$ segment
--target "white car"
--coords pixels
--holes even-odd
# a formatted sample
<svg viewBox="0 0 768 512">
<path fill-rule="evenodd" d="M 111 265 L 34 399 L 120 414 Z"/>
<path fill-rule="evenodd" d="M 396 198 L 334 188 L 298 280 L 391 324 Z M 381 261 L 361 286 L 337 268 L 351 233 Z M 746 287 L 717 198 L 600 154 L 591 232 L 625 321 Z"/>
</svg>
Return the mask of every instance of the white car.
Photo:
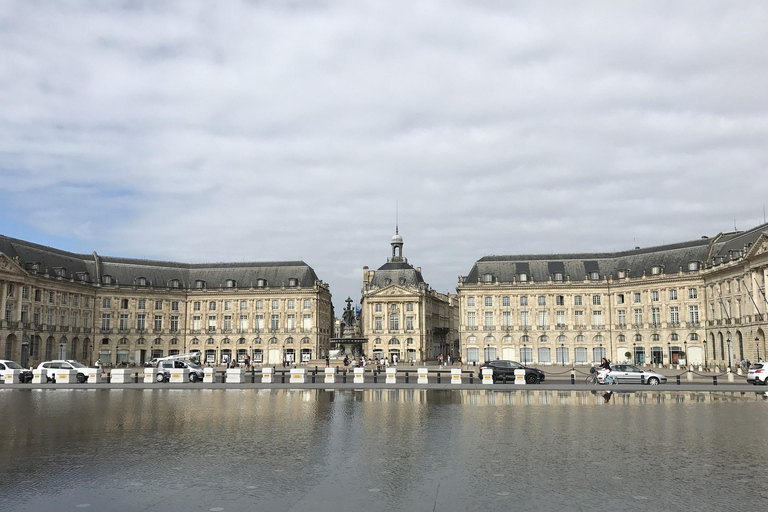
<svg viewBox="0 0 768 512">
<path fill-rule="evenodd" d="M 0 383 L 4 380 L 6 370 L 22 370 L 19 376 L 19 382 L 23 383 L 27 383 L 31 382 L 33 376 L 31 371 L 24 368 L 17 363 L 13 361 L 7 360 L 0 360 Z"/>
<path fill-rule="evenodd" d="M 50 382 L 55 382 L 58 376 L 65 371 L 73 370 L 77 370 L 77 383 L 83 383 L 87 382 L 89 371 L 101 371 L 96 369 L 87 367 L 79 362 L 72 360 L 54 360 L 40 363 L 38 369 L 47 369 L 47 380 Z"/>
<path fill-rule="evenodd" d="M 748 372 L 746 381 L 751 384 L 755 383 L 764 385 L 768 383 L 768 365 L 764 362 L 757 362 L 750 366 Z"/>
<path fill-rule="evenodd" d="M 666 384 L 668 378 L 664 375 L 650 370 L 644 370 L 633 365 L 629 364 L 610 364 L 610 370 L 601 370 L 598 374 L 598 379 L 602 384 L 608 375 L 618 383 L 633 383 L 637 384 L 644 383 L 650 385 Z"/>
<path fill-rule="evenodd" d="M 156 379 L 159 382 L 169 382 L 171 372 L 175 369 L 183 369 L 185 368 L 189 370 L 188 378 L 190 382 L 202 381 L 204 377 L 204 371 L 202 367 L 196 363 L 188 360 L 180 359 L 160 359 L 157 366 L 158 372 Z"/>
</svg>

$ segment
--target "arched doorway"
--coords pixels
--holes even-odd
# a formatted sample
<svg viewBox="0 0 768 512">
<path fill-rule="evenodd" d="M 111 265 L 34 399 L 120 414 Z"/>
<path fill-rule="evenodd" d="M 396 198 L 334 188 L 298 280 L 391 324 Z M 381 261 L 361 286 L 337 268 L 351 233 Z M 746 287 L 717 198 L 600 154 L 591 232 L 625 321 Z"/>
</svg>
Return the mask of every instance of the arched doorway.
<svg viewBox="0 0 768 512">
<path fill-rule="evenodd" d="M 67 345 L 68 341 L 66 337 L 62 336 L 59 342 L 57 357 L 57 359 L 67 359 Z"/>
<path fill-rule="evenodd" d="M 22 341 L 21 348 L 20 361 L 20 365 L 25 368 L 27 368 L 29 363 L 30 347 L 30 338 L 26 335 L 24 335 Z"/>
</svg>

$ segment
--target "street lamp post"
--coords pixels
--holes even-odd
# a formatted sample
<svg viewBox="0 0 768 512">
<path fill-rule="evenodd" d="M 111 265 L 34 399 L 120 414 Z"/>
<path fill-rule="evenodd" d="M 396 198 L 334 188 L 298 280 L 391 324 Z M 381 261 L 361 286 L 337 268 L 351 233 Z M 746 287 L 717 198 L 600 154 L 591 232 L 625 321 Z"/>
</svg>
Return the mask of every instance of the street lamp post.
<svg viewBox="0 0 768 512">
<path fill-rule="evenodd" d="M 687 340 L 684 340 L 684 348 L 686 363 L 688 363 L 688 358 L 687 360 L 688 355 L 687 346 Z"/>
<path fill-rule="evenodd" d="M 759 351 L 759 344 L 760 338 L 758 337 L 755 338 L 756 346 L 756 350 L 757 362 L 761 361 L 760 360 Z"/>
<path fill-rule="evenodd" d="M 563 367 L 565 362 L 564 357 L 564 343 L 561 343 L 561 361 Z"/>
<path fill-rule="evenodd" d="M 523 359 L 523 363 L 524 365 L 527 364 L 527 346 L 525 342 L 523 345 L 523 355 L 524 353 Z"/>
<path fill-rule="evenodd" d="M 708 358 L 707 351 L 707 344 L 706 340 L 703 340 L 704 352 L 705 359 L 704 363 L 705 369 L 708 365 L 708 361 L 707 356 Z"/>
<path fill-rule="evenodd" d="M 730 335 L 727 340 L 728 352 L 728 363 L 729 361 L 728 367 L 730 371 L 731 365 L 731 342 Z"/>
</svg>

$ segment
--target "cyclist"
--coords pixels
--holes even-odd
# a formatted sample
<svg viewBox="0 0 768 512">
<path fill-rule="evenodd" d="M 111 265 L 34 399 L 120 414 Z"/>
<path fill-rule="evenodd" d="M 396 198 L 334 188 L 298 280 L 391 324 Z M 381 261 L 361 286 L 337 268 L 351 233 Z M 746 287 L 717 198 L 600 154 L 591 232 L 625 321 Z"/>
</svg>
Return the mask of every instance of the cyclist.
<svg viewBox="0 0 768 512">
<path fill-rule="evenodd" d="M 603 357 L 601 361 L 600 368 L 608 370 L 610 370 L 610 363 L 607 359 Z"/>
</svg>

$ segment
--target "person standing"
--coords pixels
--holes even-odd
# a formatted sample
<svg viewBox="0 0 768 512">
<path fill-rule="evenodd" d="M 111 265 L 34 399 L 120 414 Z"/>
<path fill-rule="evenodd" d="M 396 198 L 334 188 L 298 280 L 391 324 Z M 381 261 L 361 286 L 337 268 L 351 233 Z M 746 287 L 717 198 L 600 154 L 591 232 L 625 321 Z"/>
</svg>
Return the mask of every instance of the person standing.
<svg viewBox="0 0 768 512">
<path fill-rule="evenodd" d="M 438 358 L 439 368 L 442 369 L 443 367 L 444 359 L 442 353 L 438 356 Z"/>
<path fill-rule="evenodd" d="M 327 353 L 325 357 L 326 363 L 326 367 L 330 367 L 330 358 L 328 354 Z"/>
<path fill-rule="evenodd" d="M 458 355 L 457 357 L 457 361 L 459 368 L 462 368 L 462 365 L 463 363 L 461 355 Z"/>
</svg>

